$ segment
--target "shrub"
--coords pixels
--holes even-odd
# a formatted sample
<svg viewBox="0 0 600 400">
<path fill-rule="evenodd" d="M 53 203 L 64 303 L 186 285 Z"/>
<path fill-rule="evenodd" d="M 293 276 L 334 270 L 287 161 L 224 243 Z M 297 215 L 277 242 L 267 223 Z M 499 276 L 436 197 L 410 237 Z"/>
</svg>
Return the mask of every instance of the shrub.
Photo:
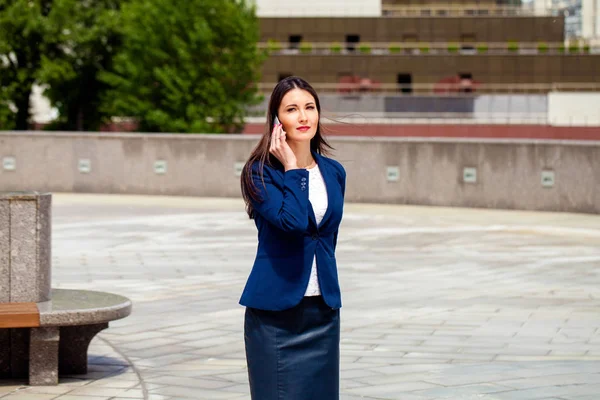
<svg viewBox="0 0 600 400">
<path fill-rule="evenodd" d="M 459 45 L 455 43 L 451 43 L 453 44 L 448 44 L 448 45 L 447 49 L 449 53 L 454 53 L 458 52 L 459 49 Z"/>
<path fill-rule="evenodd" d="M 478 53 L 486 53 L 488 50 L 488 45 L 486 44 L 478 44 L 476 48 Z"/>
<path fill-rule="evenodd" d="M 590 46 L 589 44 L 585 44 L 583 47 L 583 52 L 586 53 L 590 53 Z"/>
<path fill-rule="evenodd" d="M 568 47 L 569 54 L 570 53 L 578 53 L 579 51 L 579 45 L 577 44 L 570 44 Z"/>
<path fill-rule="evenodd" d="M 269 39 L 267 42 L 267 49 L 269 53 L 274 52 L 280 51 L 282 48 L 281 44 L 277 41 L 272 39 Z"/>
<path fill-rule="evenodd" d="M 518 42 L 514 41 L 509 41 L 507 45 L 507 50 L 511 52 L 515 52 L 518 51 L 519 47 Z"/>
<path fill-rule="evenodd" d="M 332 43 L 330 49 L 331 52 L 336 54 L 340 53 L 342 48 L 341 44 L 336 42 L 337 43 Z"/>
<path fill-rule="evenodd" d="M 419 51 L 424 54 L 430 53 L 429 52 L 430 49 L 429 46 L 423 45 L 421 46 L 419 46 Z"/>
<path fill-rule="evenodd" d="M 371 52 L 371 48 L 370 45 L 366 44 L 360 44 L 358 49 L 359 49 L 360 52 L 364 54 L 367 54 Z"/>
<path fill-rule="evenodd" d="M 402 49 L 400 45 L 398 44 L 390 44 L 389 47 L 389 52 L 393 54 L 400 53 Z"/>
<path fill-rule="evenodd" d="M 306 53 L 311 53 L 313 49 L 313 45 L 311 43 L 305 42 L 301 42 L 299 48 L 301 53 L 308 54 Z"/>
<path fill-rule="evenodd" d="M 539 53 L 546 53 L 548 50 L 548 45 L 546 43 L 540 42 L 537 47 Z"/>
</svg>

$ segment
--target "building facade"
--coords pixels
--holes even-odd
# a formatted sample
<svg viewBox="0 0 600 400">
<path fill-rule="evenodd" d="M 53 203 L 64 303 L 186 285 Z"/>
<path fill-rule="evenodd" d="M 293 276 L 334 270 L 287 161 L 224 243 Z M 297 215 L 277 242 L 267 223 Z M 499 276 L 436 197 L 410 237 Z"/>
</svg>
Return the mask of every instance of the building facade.
<svg viewBox="0 0 600 400">
<path fill-rule="evenodd" d="M 557 88 L 565 90 L 600 90 L 600 54 L 594 54 L 595 48 L 586 42 L 565 42 L 565 16 L 528 8 L 514 2 L 476 2 L 472 1 L 449 2 L 418 0 L 377 0 L 382 9 L 379 16 L 356 16 L 357 8 L 352 10 L 351 2 L 337 2 L 349 7 L 347 16 L 331 15 L 296 16 L 288 14 L 266 16 L 259 8 L 261 31 L 261 47 L 270 54 L 262 69 L 262 82 L 265 88 L 288 75 L 300 75 L 324 89 L 343 91 L 349 88 L 365 91 L 394 91 L 406 93 L 457 91 L 546 93 Z M 311 1 L 306 1 L 304 9 L 310 9 Z"/>
</svg>

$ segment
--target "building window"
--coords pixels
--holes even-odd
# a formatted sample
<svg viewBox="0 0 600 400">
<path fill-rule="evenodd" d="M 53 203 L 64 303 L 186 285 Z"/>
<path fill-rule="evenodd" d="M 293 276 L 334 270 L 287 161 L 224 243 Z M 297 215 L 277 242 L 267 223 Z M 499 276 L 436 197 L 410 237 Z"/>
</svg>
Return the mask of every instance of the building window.
<svg viewBox="0 0 600 400">
<path fill-rule="evenodd" d="M 289 38 L 289 49 L 299 49 L 300 42 L 302 41 L 302 35 L 290 35 Z"/>
<path fill-rule="evenodd" d="M 397 83 L 399 87 L 399 89 L 401 93 L 412 93 L 413 89 L 412 88 L 412 75 L 408 73 L 399 73 L 397 76 Z"/>
<path fill-rule="evenodd" d="M 404 33 L 402 36 L 402 41 L 405 42 L 413 43 L 418 42 L 418 35 L 415 33 Z"/>
<path fill-rule="evenodd" d="M 348 51 L 353 51 L 356 49 L 356 45 L 360 42 L 360 35 L 352 34 L 350 35 L 346 35 L 346 47 Z"/>
</svg>

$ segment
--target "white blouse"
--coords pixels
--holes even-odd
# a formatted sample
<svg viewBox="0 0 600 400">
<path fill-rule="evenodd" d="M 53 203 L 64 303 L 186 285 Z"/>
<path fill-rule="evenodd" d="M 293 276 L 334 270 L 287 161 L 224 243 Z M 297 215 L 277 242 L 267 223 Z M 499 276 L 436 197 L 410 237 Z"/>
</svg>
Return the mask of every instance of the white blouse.
<svg viewBox="0 0 600 400">
<path fill-rule="evenodd" d="M 317 164 L 314 168 L 308 169 L 309 173 L 309 200 L 313 208 L 317 224 L 319 225 L 325 214 L 328 206 L 328 202 L 326 186 L 322 175 Z M 321 295 L 318 279 L 317 270 L 316 255 L 313 260 L 309 282 L 304 296 L 317 296 Z"/>
</svg>

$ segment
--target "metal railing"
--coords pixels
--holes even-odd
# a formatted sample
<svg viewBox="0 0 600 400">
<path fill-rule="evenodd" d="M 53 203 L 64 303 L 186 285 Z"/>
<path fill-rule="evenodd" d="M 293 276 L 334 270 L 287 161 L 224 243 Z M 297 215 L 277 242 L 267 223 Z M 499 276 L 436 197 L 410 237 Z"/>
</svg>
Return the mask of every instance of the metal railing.
<svg viewBox="0 0 600 400">
<path fill-rule="evenodd" d="M 559 54 L 563 55 L 586 54 L 600 54 L 600 44 L 591 44 L 584 41 L 564 42 L 518 42 L 514 41 L 500 42 L 416 42 L 371 42 L 351 43 L 329 42 L 308 42 L 292 43 L 269 40 L 270 41 L 257 43 L 258 48 L 265 51 L 270 55 L 472 55 L 495 54 L 522 54 L 526 55 L 539 54 Z"/>
<path fill-rule="evenodd" d="M 448 95 L 457 96 L 475 96 L 479 94 L 543 94 L 555 91 L 570 92 L 600 92 L 600 83 L 579 82 L 569 83 L 528 83 L 524 84 L 512 83 L 503 84 L 499 83 L 478 83 L 474 81 L 463 80 L 462 82 L 446 83 L 426 83 L 400 84 L 378 83 L 363 79 L 360 83 L 311 83 L 318 93 L 333 93 L 343 95 L 383 95 L 390 94 L 411 96 L 415 95 L 424 96 L 443 96 Z M 277 83 L 257 83 L 257 87 L 260 93 L 269 94 Z"/>
<path fill-rule="evenodd" d="M 553 16 L 562 15 L 563 11 L 552 7 L 535 8 L 531 5 L 512 6 L 508 5 L 479 4 L 447 4 L 407 5 L 398 5 L 382 4 L 382 15 L 390 17 L 483 17 L 487 16 L 494 17 L 535 16 Z"/>
<path fill-rule="evenodd" d="M 451 113 L 368 113 L 332 112 L 324 110 L 321 122 L 325 125 L 336 124 L 383 124 L 387 125 L 399 124 L 403 125 L 408 124 L 488 124 L 493 125 L 495 124 L 544 125 L 548 123 L 548 118 L 547 113 L 529 114 L 497 113 L 482 113 L 479 115 Z M 257 112 L 255 113 L 249 113 L 245 120 L 246 123 L 255 124 L 265 124 L 265 118 L 264 113 Z M 590 126 L 593 126 L 593 122 L 590 122 Z"/>
</svg>

